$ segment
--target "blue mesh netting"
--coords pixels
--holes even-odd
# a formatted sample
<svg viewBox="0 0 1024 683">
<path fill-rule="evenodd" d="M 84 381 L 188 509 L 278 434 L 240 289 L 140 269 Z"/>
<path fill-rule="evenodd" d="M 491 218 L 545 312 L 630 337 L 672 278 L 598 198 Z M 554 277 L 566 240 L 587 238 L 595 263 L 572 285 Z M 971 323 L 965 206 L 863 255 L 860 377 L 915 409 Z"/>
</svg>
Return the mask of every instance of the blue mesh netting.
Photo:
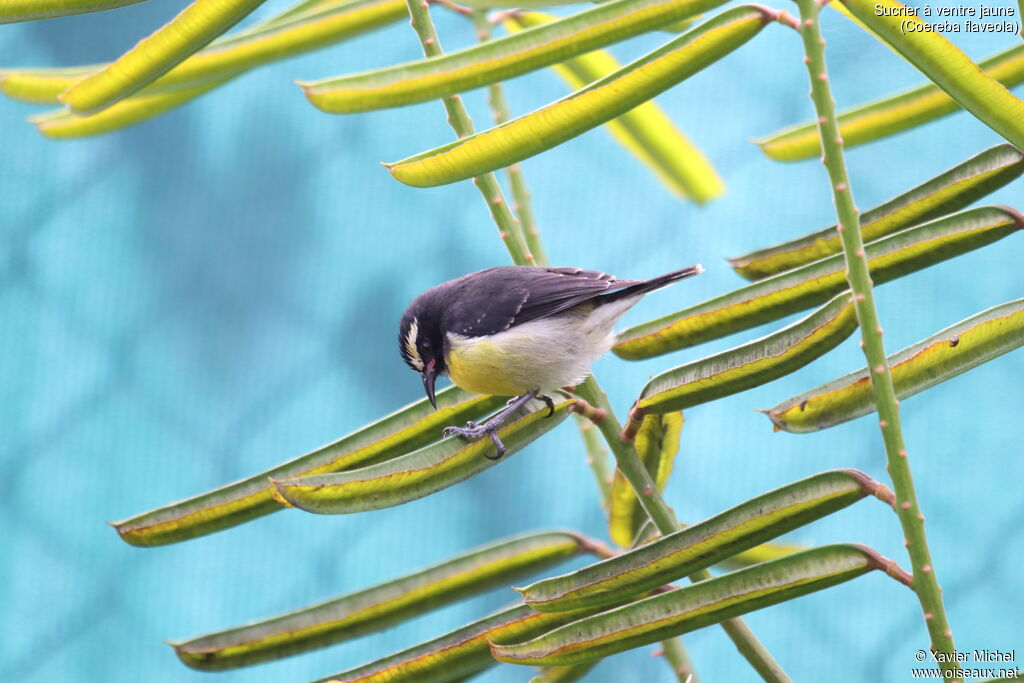
<svg viewBox="0 0 1024 683">
<path fill-rule="evenodd" d="M 379 165 L 451 139 L 438 103 L 342 118 L 310 108 L 292 82 L 416 58 L 419 49 L 408 26 L 400 25 L 322 52 L 260 70 L 172 114 L 116 134 L 78 142 L 46 142 L 21 120 L 34 108 L 0 102 L 0 528 L 4 539 L 0 570 L 0 670 L 8 681 L 214 681 L 179 665 L 162 639 L 180 639 L 298 607 L 423 566 L 500 536 L 541 527 L 572 527 L 603 537 L 603 518 L 577 436 L 569 425 L 472 481 L 400 508 L 355 516 L 317 517 L 290 511 L 189 543 L 147 550 L 126 546 L 104 524 L 266 468 L 336 437 L 420 396 L 421 386 L 393 349 L 398 316 L 411 296 L 438 281 L 507 260 L 471 184 L 419 191 L 396 184 Z M 702 209 L 674 199 L 602 132 L 595 131 L 523 164 L 552 261 L 643 278 L 699 260 L 708 274 L 648 298 L 626 320 L 634 323 L 740 285 L 721 259 L 832 223 L 832 206 L 818 163 L 780 164 L 766 160 L 748 140 L 810 116 L 799 43 L 788 29 L 772 25 L 748 47 L 658 99 L 720 168 L 729 196 Z M 961 649 L 1020 647 L 1022 508 L 1020 495 L 1024 357 L 1017 352 L 904 403 L 907 439 L 941 581 Z M 853 466 L 885 479 L 880 440 L 871 417 L 813 435 L 772 434 L 766 418 L 754 412 L 862 364 L 853 340 L 812 366 L 766 387 L 688 411 L 679 463 L 666 495 L 683 519 L 697 520 L 753 495 L 825 468 Z M 747 619 L 797 681 L 904 680 L 926 638 L 914 596 L 882 575 L 871 576 Z M 888 349 L 895 350 L 982 309 L 1022 295 L 1018 236 L 879 289 Z M 866 209 L 997 142 L 996 135 L 964 113 L 849 152 L 857 203 Z M 103 14 L 0 27 L 0 66 L 66 65 L 110 59 L 175 12 L 180 3 L 155 1 Z M 304 681 L 346 668 L 445 631 L 513 599 L 500 591 L 351 643 L 249 670 L 215 675 L 218 681 Z M 830 11 L 826 22 L 832 77 L 840 107 L 859 103 L 922 80 L 911 67 Z M 896 518 L 870 499 L 790 536 L 801 543 L 863 541 L 907 565 Z M 640 364 L 604 359 L 596 367 L 617 408 L 624 411 L 650 373 L 756 336 L 754 332 Z M 685 638 L 705 681 L 754 680 L 719 629 L 704 629 Z M 669 681 L 665 665 L 640 651 L 611 658 L 591 674 L 595 681 Z M 547 72 L 507 84 L 514 110 L 523 112 L 563 95 L 563 85 Z M 974 57 L 984 57 L 1020 39 L 1006 35 L 957 39 Z M 438 10 L 439 27 L 449 48 L 473 40 L 468 25 Z M 665 39 L 657 33 L 615 48 L 623 59 L 640 54 Z M 499 666 L 480 680 L 522 681 L 528 672 Z M 477 121 L 489 121 L 481 92 L 466 97 Z M 992 198 L 1020 206 L 1020 181 Z"/>
</svg>

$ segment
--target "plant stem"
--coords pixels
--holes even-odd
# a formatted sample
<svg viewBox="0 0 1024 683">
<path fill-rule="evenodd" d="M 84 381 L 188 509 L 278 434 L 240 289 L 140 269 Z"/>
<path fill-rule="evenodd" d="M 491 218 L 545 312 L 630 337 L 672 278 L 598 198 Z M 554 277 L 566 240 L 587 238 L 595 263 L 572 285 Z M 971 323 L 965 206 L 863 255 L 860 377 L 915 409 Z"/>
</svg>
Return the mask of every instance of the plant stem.
<svg viewBox="0 0 1024 683">
<path fill-rule="evenodd" d="M 924 517 L 918 504 L 901 429 L 899 406 L 885 352 L 873 294 L 873 286 L 864 250 L 858 214 L 848 179 L 824 55 L 824 45 L 819 26 L 820 7 L 815 0 L 797 0 L 802 22 L 802 34 L 811 86 L 811 96 L 816 109 L 823 154 L 822 161 L 827 169 L 838 216 L 837 230 L 842 242 L 850 287 L 854 293 L 856 313 L 862 336 L 861 345 L 867 360 L 888 462 L 888 468 L 896 496 L 895 510 L 902 526 L 913 569 L 913 586 L 922 607 L 933 651 L 952 654 L 955 649 L 939 586 L 925 535 Z M 943 665 L 943 670 L 952 672 L 947 681 L 958 681 L 959 666 L 954 661 Z"/>
<path fill-rule="evenodd" d="M 577 421 L 588 455 L 587 460 L 595 476 L 601 496 L 603 509 L 610 513 L 611 499 L 611 488 L 613 473 L 608 463 L 607 454 L 601 443 L 601 438 L 596 432 L 595 421 L 607 416 L 606 411 L 598 409 L 599 417 L 586 418 L 577 415 Z M 680 638 L 676 637 L 662 641 L 662 653 L 673 672 L 681 683 L 699 683 L 694 666 Z"/>
<path fill-rule="evenodd" d="M 695 670 L 686 650 L 678 639 L 670 639 L 662 642 L 663 654 L 667 662 L 669 662 L 678 680 L 682 683 L 699 683 Z"/>
<path fill-rule="evenodd" d="M 533 214 L 531 196 L 525 184 L 520 163 L 509 166 L 506 170 L 514 202 L 514 209 L 519 219 L 525 241 L 530 252 L 539 264 L 547 264 L 547 256 L 540 239 L 540 233 Z M 491 87 L 492 100 L 497 97 L 504 103 L 504 92 L 500 83 Z M 503 123 L 509 119 L 508 108 L 504 106 L 504 113 L 500 119 L 496 118 L 496 122 Z"/>
<path fill-rule="evenodd" d="M 616 460 L 619 469 L 633 489 L 641 505 L 663 536 L 679 529 L 679 524 L 671 508 L 666 504 L 653 480 L 636 453 L 634 446 L 619 439 L 622 428 L 611 407 L 606 395 L 592 375 L 575 389 L 575 393 L 595 407 L 605 411 L 605 418 L 597 425 Z M 765 681 L 786 682 L 791 680 L 741 618 L 734 618 L 721 622 L 722 627 L 741 653 Z M 712 578 L 711 573 L 705 569 L 691 575 L 689 580 L 696 582 Z"/>
<path fill-rule="evenodd" d="M 611 409 L 606 395 L 592 376 L 576 388 L 577 393 L 595 407 L 603 409 L 608 413 L 598 426 L 617 461 L 618 466 L 630 484 L 642 506 L 663 535 L 680 528 L 674 514 L 662 498 L 655 484 L 631 445 L 618 440 L 621 426 Z M 513 262 L 519 265 L 535 263 L 533 255 L 526 251 L 521 227 L 509 211 L 493 173 L 474 179 L 488 205 Z M 791 681 L 742 620 L 736 617 L 720 624 L 743 655 L 765 681 L 782 683 Z M 413 26 L 419 36 L 424 53 L 428 57 L 443 54 L 429 13 L 429 3 L 425 0 L 406 0 Z M 472 123 L 458 95 L 443 98 L 450 124 L 460 138 L 473 134 Z M 712 577 L 709 571 L 703 570 L 689 577 L 694 582 Z"/>
<path fill-rule="evenodd" d="M 548 265 L 547 258 L 532 211 L 530 196 L 519 164 L 514 164 L 506 169 L 515 205 L 514 210 L 519 222 L 523 239 L 538 265 Z M 606 451 L 601 447 L 600 440 L 593 427 L 593 422 L 583 417 L 576 417 L 588 455 L 587 460 L 595 477 L 602 500 L 603 507 L 607 512 L 610 508 L 611 484 L 613 473 L 608 463 Z M 679 680 L 685 683 L 698 683 L 695 670 L 681 639 L 671 638 L 662 642 L 665 659 Z M 496 82 L 488 88 L 488 100 L 496 126 L 510 119 L 509 109 L 502 85 Z M 485 42 L 490 39 L 493 27 L 483 10 L 472 10 L 470 14 L 480 42 Z"/>
<path fill-rule="evenodd" d="M 592 422 L 582 417 L 577 417 L 576 419 L 587 453 L 587 462 L 593 472 L 602 500 L 602 505 L 607 512 L 609 508 L 613 473 L 608 463 L 607 452 L 601 445 L 601 437 L 597 434 Z"/>
<path fill-rule="evenodd" d="M 605 417 L 597 425 L 616 460 L 618 468 L 634 490 L 642 507 L 663 535 L 678 530 L 679 525 L 674 513 L 664 500 L 649 473 L 637 455 L 632 444 L 625 443 L 618 438 L 621 428 L 617 418 L 612 411 L 606 394 L 600 387 L 592 375 L 575 388 L 575 393 L 595 407 L 605 411 Z"/>
<path fill-rule="evenodd" d="M 519 221 L 525 242 L 537 265 L 548 265 L 547 257 L 540 239 L 539 231 L 534 217 L 530 195 L 524 180 L 520 163 L 516 163 L 506 168 L 510 188 L 514 203 L 513 210 Z M 496 126 L 500 125 L 510 120 L 510 112 L 501 82 L 488 86 L 488 100 Z M 479 42 L 487 42 L 491 37 L 493 26 L 487 18 L 486 12 L 482 10 L 473 10 L 471 15 Z"/>
<path fill-rule="evenodd" d="M 537 265 L 547 266 L 548 262 L 532 212 L 529 193 L 519 164 L 506 168 L 515 204 L 514 210 L 519 222 L 524 240 Z M 608 464 L 607 453 L 601 448 L 600 439 L 594 432 L 592 422 L 584 417 L 577 416 L 576 421 L 581 433 L 588 455 L 587 461 L 593 471 L 601 496 L 604 509 L 608 509 L 610 499 L 612 472 Z M 496 83 L 489 86 L 489 104 L 496 124 L 500 125 L 510 118 L 509 111 L 502 84 Z M 493 27 L 484 10 L 472 10 L 470 14 L 479 42 L 485 42 L 491 39 Z"/>
<path fill-rule="evenodd" d="M 494 221 L 499 229 L 499 233 L 514 263 L 518 265 L 533 265 L 536 261 L 526 246 L 519 223 L 513 215 L 505 200 L 500 187 L 493 173 L 488 173 L 472 180 L 482 195 Z M 438 39 L 434 26 L 429 14 L 429 3 L 425 0 L 406 0 L 412 26 L 418 35 L 425 56 L 430 57 L 441 55 L 443 51 Z M 442 98 L 448 117 L 448 122 L 460 139 L 474 134 L 473 124 L 458 94 Z"/>
<path fill-rule="evenodd" d="M 607 462 L 607 453 L 601 444 L 601 439 L 598 435 L 592 421 L 582 416 L 575 416 L 588 454 L 588 461 L 595 476 L 601 496 L 603 509 L 607 512 L 610 508 L 612 472 Z M 699 683 L 694 666 L 680 638 L 676 637 L 662 641 L 662 650 L 665 660 L 681 683 Z M 592 545 L 596 545 L 592 540 L 587 540 Z"/>
</svg>

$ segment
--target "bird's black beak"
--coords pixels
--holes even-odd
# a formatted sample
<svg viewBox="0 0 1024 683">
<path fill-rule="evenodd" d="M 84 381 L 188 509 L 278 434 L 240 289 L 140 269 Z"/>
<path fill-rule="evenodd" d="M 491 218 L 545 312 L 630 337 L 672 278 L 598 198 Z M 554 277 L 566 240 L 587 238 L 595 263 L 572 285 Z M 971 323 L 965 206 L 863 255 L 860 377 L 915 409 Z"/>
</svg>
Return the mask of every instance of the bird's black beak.
<svg viewBox="0 0 1024 683">
<path fill-rule="evenodd" d="M 422 373 L 422 378 L 425 391 L 427 396 L 435 410 L 437 407 L 435 393 L 436 371 L 435 366 L 436 360 L 430 360 L 426 366 Z"/>
</svg>

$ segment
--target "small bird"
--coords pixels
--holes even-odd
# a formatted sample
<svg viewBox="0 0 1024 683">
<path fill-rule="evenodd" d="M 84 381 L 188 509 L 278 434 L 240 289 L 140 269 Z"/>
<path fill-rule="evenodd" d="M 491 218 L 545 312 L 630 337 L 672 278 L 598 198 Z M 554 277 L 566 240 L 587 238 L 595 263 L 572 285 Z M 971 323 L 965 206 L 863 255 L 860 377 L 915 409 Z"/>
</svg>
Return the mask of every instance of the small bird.
<svg viewBox="0 0 1024 683">
<path fill-rule="evenodd" d="M 619 318 L 649 292 L 704 271 L 699 264 L 646 280 L 621 280 L 601 272 L 568 267 L 504 266 L 477 271 L 432 287 L 415 298 L 401 317 L 398 346 L 406 364 L 421 375 L 426 394 L 436 410 L 435 385 L 437 376 L 447 374 L 457 386 L 474 393 L 514 397 L 507 406 L 482 425 L 470 422 L 464 427 L 446 427 L 442 435 L 476 439 L 489 436 L 496 446 L 496 460 L 506 452 L 496 431 L 532 398 L 544 401 L 553 415 L 554 405 L 547 392 L 580 383 L 589 375 L 591 364 L 607 352 L 614 343 L 613 327 Z"/>
</svg>

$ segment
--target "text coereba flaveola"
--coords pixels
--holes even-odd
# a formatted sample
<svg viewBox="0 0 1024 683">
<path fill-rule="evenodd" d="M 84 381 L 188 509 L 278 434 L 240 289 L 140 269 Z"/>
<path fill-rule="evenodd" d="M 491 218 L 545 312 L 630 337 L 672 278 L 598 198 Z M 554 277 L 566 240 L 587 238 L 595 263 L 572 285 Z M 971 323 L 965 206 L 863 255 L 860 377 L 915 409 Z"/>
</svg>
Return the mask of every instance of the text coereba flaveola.
<svg viewBox="0 0 1024 683">
<path fill-rule="evenodd" d="M 503 266 L 474 272 L 428 289 L 413 300 L 400 321 L 399 348 L 405 363 L 421 374 L 426 395 L 436 408 L 435 383 L 437 376 L 447 374 L 457 386 L 474 393 L 516 397 L 502 410 L 481 426 L 471 422 L 465 427 L 446 427 L 444 434 L 473 439 L 490 436 L 497 448 L 497 459 L 505 452 L 496 430 L 530 399 L 544 400 L 553 411 L 553 402 L 545 393 L 583 381 L 589 374 L 591 364 L 610 349 L 614 341 L 613 326 L 623 314 L 649 292 L 703 271 L 699 264 L 646 280 L 622 280 L 600 272 L 567 267 Z"/>
</svg>

